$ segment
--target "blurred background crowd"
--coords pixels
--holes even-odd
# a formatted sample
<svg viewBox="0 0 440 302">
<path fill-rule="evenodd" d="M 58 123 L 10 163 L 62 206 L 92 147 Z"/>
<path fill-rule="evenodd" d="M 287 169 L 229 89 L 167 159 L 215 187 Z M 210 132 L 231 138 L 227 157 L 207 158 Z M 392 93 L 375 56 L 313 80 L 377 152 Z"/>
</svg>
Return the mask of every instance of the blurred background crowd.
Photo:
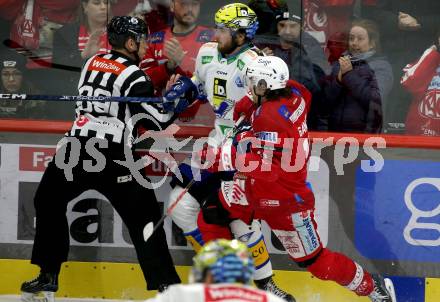
<svg viewBox="0 0 440 302">
<path fill-rule="evenodd" d="M 259 27 L 254 44 L 266 53 L 281 57 L 290 67 L 290 77 L 305 85 L 313 93 L 312 108 L 308 118 L 309 130 L 366 133 L 389 133 L 434 136 L 440 135 L 440 12 L 440 0 L 250 0 L 241 2 L 250 6 L 258 15 Z M 200 45 L 213 40 L 214 12 L 222 6 L 233 1 L 176 0 L 0 0 L 0 64 L 1 74 L 0 93 L 19 93 L 53 95 L 76 95 L 79 76 L 83 62 L 92 55 L 110 51 L 106 36 L 106 24 L 114 15 L 135 15 L 145 19 L 149 27 L 149 48 L 141 63 L 142 70 L 156 75 L 153 79 L 157 94 L 161 94 L 171 71 L 189 75 L 194 71 L 195 58 Z M 22 102 L 2 100 L 0 104 L 0 117 L 60 120 L 73 120 L 75 104 L 38 101 Z M 192 125 L 212 125 L 214 116 L 207 105 L 200 108 L 196 118 L 186 122 Z"/>
</svg>

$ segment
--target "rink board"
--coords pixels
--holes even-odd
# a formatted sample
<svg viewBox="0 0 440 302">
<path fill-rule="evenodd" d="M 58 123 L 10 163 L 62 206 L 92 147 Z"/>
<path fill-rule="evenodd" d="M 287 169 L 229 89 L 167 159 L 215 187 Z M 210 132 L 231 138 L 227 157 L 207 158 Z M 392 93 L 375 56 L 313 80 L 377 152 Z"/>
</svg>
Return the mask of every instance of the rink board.
<svg viewBox="0 0 440 302">
<path fill-rule="evenodd" d="M 374 173 L 363 172 L 362 165 L 371 159 L 366 152 L 360 152 L 355 160 L 342 166 L 344 174 L 340 174 L 342 164 L 337 159 L 343 152 L 335 147 L 328 147 L 319 154 L 313 149 L 308 181 L 312 184 L 316 197 L 316 216 L 322 241 L 328 247 L 349 256 L 372 272 L 379 272 L 393 277 L 397 289 L 399 302 L 440 302 L 440 245 L 436 229 L 440 222 L 440 215 L 431 215 L 439 202 L 440 190 L 435 187 L 440 180 L 440 154 L 437 150 L 392 148 L 378 150 L 385 160 L 383 168 Z M 105 197 L 91 192 L 83 194 L 69 203 L 68 214 L 71 248 L 68 262 L 63 266 L 59 296 L 116 299 L 143 299 L 148 297 L 142 275 L 126 229 L 117 213 L 111 207 Z M 37 272 L 36 267 L 29 264 L 34 233 L 34 220 L 35 216 L 32 199 L 46 165 L 54 151 L 54 138 L 24 136 L 0 145 L 0 260 L 0 295 L 16 295 L 22 281 L 33 278 Z M 263 231 L 278 283 L 297 297 L 299 302 L 330 302 L 367 301 L 332 283 L 317 280 L 291 262 L 271 231 L 263 223 Z M 193 253 L 181 234 L 167 218 L 164 227 L 172 256 L 181 276 L 185 281 Z M 163 179 L 164 166 L 159 164 L 150 171 L 151 179 Z M 169 189 L 166 183 L 156 193 L 161 206 L 166 201 Z M 414 193 L 408 202 L 404 197 L 411 185 L 420 180 L 424 180 L 412 188 Z M 422 221 L 430 224 L 413 224 L 412 219 L 414 215 L 424 216 Z M 94 220 L 93 225 L 85 225 L 76 222 Z M 412 232 L 404 233 L 408 227 L 414 228 Z"/>
<path fill-rule="evenodd" d="M 64 265 L 60 279 L 60 289 L 57 293 L 57 297 L 126 300 L 141 300 L 155 295 L 154 291 L 148 292 L 144 290 L 144 281 L 139 265 L 130 263 L 106 263 L 68 262 Z M 326 282 L 316 279 L 306 272 L 275 270 L 275 279 L 280 286 L 295 296 L 298 302 L 325 302 L 329 301 L 348 302 L 366 302 L 370 299 L 359 297 L 347 290 L 331 282 Z M 424 278 L 392 277 L 398 294 L 398 302 L 440 302 L 440 279 L 434 278 Z M 39 272 L 35 266 L 29 265 L 29 261 L 21 260 L 10 260 L 0 259 L 0 279 L 2 280 L 0 288 L 0 295 L 18 295 L 21 282 L 34 277 Z M 189 266 L 178 266 L 177 270 L 183 282 L 187 282 L 187 278 L 189 270 Z"/>
</svg>

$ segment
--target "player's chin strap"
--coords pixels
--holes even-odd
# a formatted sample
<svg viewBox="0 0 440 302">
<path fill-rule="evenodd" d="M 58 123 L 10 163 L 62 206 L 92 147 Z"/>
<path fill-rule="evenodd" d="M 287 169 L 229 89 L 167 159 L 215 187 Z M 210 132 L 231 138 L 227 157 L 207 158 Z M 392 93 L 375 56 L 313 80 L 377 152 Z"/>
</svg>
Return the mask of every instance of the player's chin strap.
<svg viewBox="0 0 440 302">
<path fill-rule="evenodd" d="M 258 95 L 255 88 L 256 88 L 255 84 L 253 87 L 253 91 L 254 93 L 257 97 L 257 104 L 258 108 L 260 105 L 261 107 L 262 99 L 264 95 Z"/>
</svg>

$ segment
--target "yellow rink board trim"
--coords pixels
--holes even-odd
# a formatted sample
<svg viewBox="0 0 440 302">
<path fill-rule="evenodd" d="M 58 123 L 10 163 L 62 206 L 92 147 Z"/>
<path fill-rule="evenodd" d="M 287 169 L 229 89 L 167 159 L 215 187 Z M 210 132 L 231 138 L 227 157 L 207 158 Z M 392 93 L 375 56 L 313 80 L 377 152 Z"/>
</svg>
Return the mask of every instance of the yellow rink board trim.
<svg viewBox="0 0 440 302">
<path fill-rule="evenodd" d="M 125 263 L 66 262 L 62 269 L 60 279 L 60 289 L 57 293 L 58 297 L 118 299 L 130 299 L 141 300 L 155 295 L 156 291 L 146 292 L 142 273 L 138 264 Z M 324 282 L 313 277 L 307 272 L 285 271 L 275 271 L 275 280 L 281 287 L 294 295 L 298 302 L 326 302 L 330 301 L 345 302 L 368 302 L 369 298 L 359 297 L 342 287 L 332 282 Z M 30 264 L 29 260 L 0 260 L 0 295 L 19 294 L 19 289 L 22 281 L 34 278 L 38 273 L 38 268 Z M 425 302 L 440 302 L 440 279 L 426 278 L 426 297 Z M 183 281 L 187 282 L 189 267 L 185 266 L 177 266 L 177 270 Z"/>
<path fill-rule="evenodd" d="M 439 302 L 440 300 L 440 279 L 436 278 L 437 279 L 431 278 L 426 278 L 425 283 L 425 302 Z"/>
</svg>

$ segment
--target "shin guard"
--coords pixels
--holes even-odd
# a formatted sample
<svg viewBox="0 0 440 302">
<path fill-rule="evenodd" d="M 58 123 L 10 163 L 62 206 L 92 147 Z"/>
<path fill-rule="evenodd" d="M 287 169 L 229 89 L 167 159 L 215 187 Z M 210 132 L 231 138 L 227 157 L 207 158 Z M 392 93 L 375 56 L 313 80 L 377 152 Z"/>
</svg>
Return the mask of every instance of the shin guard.
<svg viewBox="0 0 440 302">
<path fill-rule="evenodd" d="M 246 244 L 253 258 L 256 268 L 254 276 L 254 280 L 260 280 L 269 277 L 273 275 L 272 267 L 267 249 L 261 229 L 261 225 L 258 221 L 254 220 L 251 225 L 246 225 L 243 221 L 239 220 L 234 220 L 230 225 L 232 233 L 233 233 L 235 238 Z"/>
</svg>

